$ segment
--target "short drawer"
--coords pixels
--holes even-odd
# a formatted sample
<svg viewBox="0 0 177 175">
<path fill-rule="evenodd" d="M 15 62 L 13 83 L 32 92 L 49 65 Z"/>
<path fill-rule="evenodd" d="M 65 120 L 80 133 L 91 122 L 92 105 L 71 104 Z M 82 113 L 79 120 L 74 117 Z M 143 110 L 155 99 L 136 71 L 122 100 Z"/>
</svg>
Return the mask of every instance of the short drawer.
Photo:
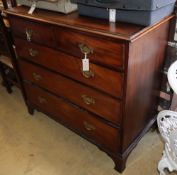
<svg viewBox="0 0 177 175">
<path fill-rule="evenodd" d="M 85 136 L 96 144 L 104 147 L 112 151 L 112 152 L 116 152 L 119 148 L 120 144 L 120 135 L 119 130 L 116 129 L 100 121 L 93 116 L 88 113 L 84 111 L 82 111 L 75 106 L 68 104 L 61 99 L 54 96 L 44 91 L 39 88 L 30 86 L 26 84 L 25 87 L 28 99 L 31 103 L 37 106 L 44 112 L 53 116 L 57 120 L 80 134 Z"/>
<path fill-rule="evenodd" d="M 22 73 L 23 79 L 34 83 L 48 90 L 53 93 L 68 99 L 72 102 L 98 115 L 107 120 L 115 123 L 116 124 L 120 124 L 122 115 L 121 110 L 121 102 L 100 92 L 88 87 L 71 80 L 59 75 L 46 70 L 37 66 L 27 63 L 24 61 L 20 61 L 20 69 Z"/>
<path fill-rule="evenodd" d="M 55 46 L 54 35 L 54 34 L 53 30 L 51 26 L 33 22 L 33 21 L 26 20 L 21 18 L 13 17 L 11 15 L 10 21 L 13 34 L 13 35 L 18 36 L 24 39 L 29 42 L 34 42 L 43 44 L 48 46 L 53 47 Z"/>
<path fill-rule="evenodd" d="M 103 65 L 116 68 L 120 68 L 119 69 L 124 67 L 125 51 L 125 44 L 120 41 L 113 41 L 108 39 L 110 38 L 104 38 L 87 35 L 86 33 L 80 32 L 76 30 L 66 29 L 68 28 L 57 27 L 59 28 L 55 28 L 55 33 L 57 42 L 57 46 L 60 50 L 61 49 L 69 54 L 82 58 L 84 57 L 84 54 L 80 51 L 83 50 L 89 52 L 88 56 L 91 62 L 98 63 L 102 64 Z"/>
<path fill-rule="evenodd" d="M 63 74 L 69 77 L 100 90 L 109 94 L 116 97 L 120 97 L 121 99 L 123 92 L 123 73 L 116 72 L 94 64 L 90 63 L 90 75 L 84 74 L 83 73 L 81 69 L 82 69 L 82 63 L 81 59 L 71 56 L 62 52 L 56 51 L 55 50 L 32 43 L 29 43 L 21 39 L 17 38 L 15 38 L 15 43 L 17 50 L 18 56 L 24 58 L 41 65 L 46 67 L 50 69 Z"/>
</svg>

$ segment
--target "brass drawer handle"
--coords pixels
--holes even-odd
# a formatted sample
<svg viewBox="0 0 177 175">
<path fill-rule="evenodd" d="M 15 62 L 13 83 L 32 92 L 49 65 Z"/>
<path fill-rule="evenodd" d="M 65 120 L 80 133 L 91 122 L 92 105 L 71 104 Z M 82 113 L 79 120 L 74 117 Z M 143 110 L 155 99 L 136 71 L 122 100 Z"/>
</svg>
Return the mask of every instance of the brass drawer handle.
<svg viewBox="0 0 177 175">
<path fill-rule="evenodd" d="M 89 70 L 90 71 L 82 71 L 82 75 L 86 78 L 89 79 L 94 77 L 95 75 L 93 71 Z"/>
<path fill-rule="evenodd" d="M 91 97 L 88 97 L 87 95 L 83 95 L 81 96 L 85 104 L 90 105 L 92 105 L 96 103 L 95 99 Z"/>
<path fill-rule="evenodd" d="M 84 125 L 86 130 L 91 131 L 97 130 L 95 129 L 97 128 L 93 125 L 88 123 L 89 122 L 84 121 Z"/>
<path fill-rule="evenodd" d="M 38 96 L 38 99 L 39 103 L 44 104 L 48 103 L 46 102 L 48 101 L 44 98 L 40 96 Z"/>
<path fill-rule="evenodd" d="M 82 53 L 87 55 L 91 53 L 93 53 L 93 48 L 85 44 L 79 44 L 79 47 Z"/>
<path fill-rule="evenodd" d="M 39 53 L 39 52 L 31 48 L 29 50 L 28 48 L 29 54 L 31 57 L 36 57 Z"/>
<path fill-rule="evenodd" d="M 25 31 L 26 35 L 26 37 L 28 42 L 31 42 L 33 33 L 34 33 L 32 29 L 26 29 L 26 33 Z"/>
<path fill-rule="evenodd" d="M 34 80 L 39 81 L 43 79 L 41 75 L 34 73 L 33 72 L 33 76 Z"/>
</svg>

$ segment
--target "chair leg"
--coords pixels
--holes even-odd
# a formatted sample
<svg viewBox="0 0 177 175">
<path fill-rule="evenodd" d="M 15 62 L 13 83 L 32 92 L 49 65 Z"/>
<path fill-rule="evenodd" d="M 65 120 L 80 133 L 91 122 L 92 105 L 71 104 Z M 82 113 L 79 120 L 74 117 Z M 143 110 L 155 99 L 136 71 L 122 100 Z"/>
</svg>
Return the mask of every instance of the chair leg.
<svg viewBox="0 0 177 175">
<path fill-rule="evenodd" d="M 158 170 L 160 173 L 160 175 L 166 175 L 164 171 L 166 169 L 167 169 L 171 172 L 174 170 L 169 161 L 167 157 L 166 156 L 165 152 L 163 152 L 163 156 L 161 160 L 159 162 L 158 166 Z"/>
<path fill-rule="evenodd" d="M 164 169 L 167 168 L 166 160 L 167 159 L 163 158 L 159 161 L 158 168 L 159 173 L 160 171 L 160 175 L 165 175 Z"/>
</svg>

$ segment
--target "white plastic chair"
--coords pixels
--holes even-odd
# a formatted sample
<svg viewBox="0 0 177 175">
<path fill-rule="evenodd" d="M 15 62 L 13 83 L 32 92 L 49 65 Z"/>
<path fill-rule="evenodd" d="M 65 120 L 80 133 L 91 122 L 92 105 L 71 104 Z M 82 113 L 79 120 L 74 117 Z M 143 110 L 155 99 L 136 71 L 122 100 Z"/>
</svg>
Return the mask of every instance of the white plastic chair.
<svg viewBox="0 0 177 175">
<path fill-rule="evenodd" d="M 177 61 L 175 61 L 170 67 L 168 71 L 168 75 L 166 76 L 168 76 L 168 80 L 171 87 L 176 94 L 177 94 Z"/>
<path fill-rule="evenodd" d="M 157 119 L 158 127 L 161 135 L 165 143 L 165 150 L 164 148 L 162 159 L 159 161 L 158 168 L 160 175 L 165 175 L 164 169 L 166 169 L 167 168 L 170 172 L 175 171 L 177 171 L 177 112 L 172 111 L 168 110 L 163 110 L 165 111 L 162 111 L 158 114 Z M 177 61 L 175 61 L 170 67 L 168 71 L 168 80 L 171 87 L 177 95 Z"/>
</svg>

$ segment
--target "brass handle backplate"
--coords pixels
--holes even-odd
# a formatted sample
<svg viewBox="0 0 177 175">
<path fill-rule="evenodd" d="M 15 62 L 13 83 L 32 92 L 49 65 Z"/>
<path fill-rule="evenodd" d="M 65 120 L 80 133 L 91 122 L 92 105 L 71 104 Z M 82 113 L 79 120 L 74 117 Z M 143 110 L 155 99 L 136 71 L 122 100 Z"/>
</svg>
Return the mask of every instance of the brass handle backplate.
<svg viewBox="0 0 177 175">
<path fill-rule="evenodd" d="M 93 78 L 95 75 L 93 71 L 89 70 L 90 71 L 82 71 L 83 76 L 88 79 Z"/>
<path fill-rule="evenodd" d="M 38 74 L 34 73 L 33 72 L 33 76 L 34 80 L 38 81 L 42 80 L 42 76 Z"/>
<path fill-rule="evenodd" d="M 48 103 L 46 102 L 48 101 L 44 98 L 40 96 L 38 98 L 39 103 L 44 104 Z"/>
<path fill-rule="evenodd" d="M 97 130 L 95 129 L 97 128 L 93 125 L 88 123 L 89 122 L 84 121 L 84 125 L 86 130 L 91 131 Z"/>
<path fill-rule="evenodd" d="M 85 104 L 90 105 L 97 103 L 96 102 L 94 98 L 90 97 L 89 97 L 86 95 L 82 95 L 82 98 Z"/>
<path fill-rule="evenodd" d="M 29 54 L 31 57 L 35 57 L 39 54 L 38 51 L 35 50 L 31 48 L 29 50 L 28 48 Z"/>
<path fill-rule="evenodd" d="M 34 33 L 32 29 L 26 29 L 26 35 L 27 41 L 31 42 L 33 33 Z"/>
<path fill-rule="evenodd" d="M 93 53 L 93 48 L 85 44 L 79 44 L 79 47 L 82 53 L 86 55 L 91 54 L 89 53 Z"/>
</svg>

